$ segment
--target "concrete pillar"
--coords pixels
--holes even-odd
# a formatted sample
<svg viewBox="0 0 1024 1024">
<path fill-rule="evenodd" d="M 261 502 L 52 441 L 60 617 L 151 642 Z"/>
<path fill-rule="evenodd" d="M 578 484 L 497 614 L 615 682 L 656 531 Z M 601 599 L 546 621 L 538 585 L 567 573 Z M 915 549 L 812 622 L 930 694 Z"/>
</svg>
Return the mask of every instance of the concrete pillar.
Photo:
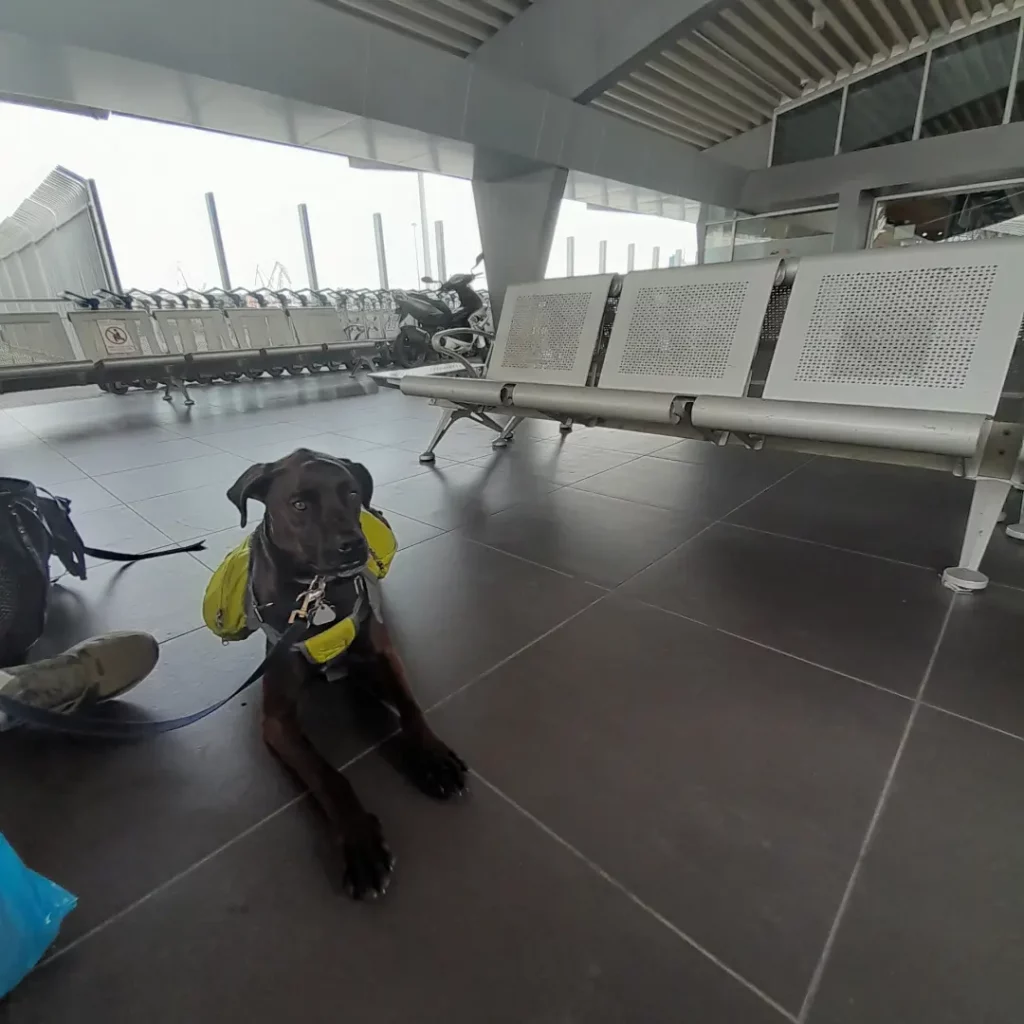
<svg viewBox="0 0 1024 1024">
<path fill-rule="evenodd" d="M 473 189 L 483 251 L 485 256 L 488 287 L 495 324 L 499 319 L 504 295 L 508 285 L 543 280 L 567 175 L 566 169 L 513 157 L 493 151 L 477 148 L 474 161 Z"/>
<path fill-rule="evenodd" d="M 871 193 L 861 191 L 854 186 L 840 191 L 832 252 L 847 252 L 865 249 L 868 245 L 874 199 Z"/>
<path fill-rule="evenodd" d="M 703 265 L 705 261 L 706 232 L 708 207 L 704 202 L 699 205 L 698 217 L 695 225 L 696 229 L 696 241 L 697 245 L 696 254 L 696 265 Z"/>
</svg>

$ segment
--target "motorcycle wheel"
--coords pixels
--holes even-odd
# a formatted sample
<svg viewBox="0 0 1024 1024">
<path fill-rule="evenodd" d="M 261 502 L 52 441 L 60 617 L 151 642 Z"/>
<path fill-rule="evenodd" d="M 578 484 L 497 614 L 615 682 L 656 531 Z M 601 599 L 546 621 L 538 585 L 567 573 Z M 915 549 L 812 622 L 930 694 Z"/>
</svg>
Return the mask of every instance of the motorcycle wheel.
<svg viewBox="0 0 1024 1024">
<path fill-rule="evenodd" d="M 129 390 L 129 384 L 122 382 L 112 382 L 106 387 L 111 393 L 122 396 L 127 394 Z"/>
<path fill-rule="evenodd" d="M 139 383 L 143 390 L 150 391 L 156 390 L 159 386 L 159 382 L 151 379 L 145 379 Z"/>
<path fill-rule="evenodd" d="M 394 363 L 402 368 L 411 368 L 423 365 L 426 361 L 430 351 L 429 340 L 424 333 L 419 332 L 415 334 L 403 328 L 393 342 L 391 355 Z"/>
<path fill-rule="evenodd" d="M 228 383 L 234 383 L 241 379 L 242 375 L 241 373 L 234 371 L 227 371 L 220 375 L 222 380 Z"/>
<path fill-rule="evenodd" d="M 284 367 L 270 367 L 267 371 L 271 377 L 277 378 L 282 376 L 284 372 Z"/>
</svg>

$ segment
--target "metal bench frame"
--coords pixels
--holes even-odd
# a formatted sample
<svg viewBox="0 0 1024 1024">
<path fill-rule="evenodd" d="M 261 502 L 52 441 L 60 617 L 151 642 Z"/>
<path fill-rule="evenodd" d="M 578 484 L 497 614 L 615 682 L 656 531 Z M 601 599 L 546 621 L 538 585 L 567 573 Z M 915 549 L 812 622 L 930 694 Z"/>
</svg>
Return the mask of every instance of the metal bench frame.
<svg viewBox="0 0 1024 1024">
<path fill-rule="evenodd" d="M 1024 318 L 1024 243 L 1001 241 L 861 252 L 781 264 L 778 259 L 626 275 L 609 338 L 598 331 L 578 348 L 591 354 L 583 381 L 576 366 L 569 384 L 519 356 L 517 367 L 508 367 L 502 347 L 516 303 L 566 289 L 566 281 L 510 287 L 495 347 L 485 373 L 465 378 L 406 378 L 401 385 L 402 393 L 429 398 L 446 409 L 422 460 L 433 461 L 434 448 L 457 418 L 471 418 L 498 432 L 494 447 L 504 447 L 523 418 L 557 419 L 565 429 L 577 423 L 741 445 L 751 449 L 776 448 L 944 470 L 976 481 L 959 563 L 943 573 L 943 584 L 957 591 L 983 590 L 988 581 L 978 568 L 1010 488 L 1024 486 L 1024 424 L 995 420 L 997 405 Z M 768 326 L 765 319 L 773 289 L 793 283 L 762 397 L 749 396 L 750 368 Z M 534 325 L 534 336 L 557 332 L 557 324 Z M 493 412 L 506 413 L 508 420 L 499 430 Z"/>
</svg>

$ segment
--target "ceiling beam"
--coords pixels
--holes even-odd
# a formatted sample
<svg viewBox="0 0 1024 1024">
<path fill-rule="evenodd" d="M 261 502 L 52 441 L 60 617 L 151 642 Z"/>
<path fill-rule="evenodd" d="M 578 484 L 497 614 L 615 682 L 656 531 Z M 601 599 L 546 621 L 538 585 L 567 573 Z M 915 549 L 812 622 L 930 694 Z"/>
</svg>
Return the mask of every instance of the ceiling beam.
<svg viewBox="0 0 1024 1024">
<path fill-rule="evenodd" d="M 631 0 L 627 7 L 619 0 L 538 0 L 478 48 L 472 59 L 484 66 L 525 80 L 558 95 L 587 103 L 674 42 L 693 18 L 706 19 L 724 4 L 725 0 Z"/>
<path fill-rule="evenodd" d="M 888 145 L 856 152 L 753 171 L 748 175 L 740 208 L 763 212 L 836 197 L 841 189 L 882 190 L 906 186 L 925 188 L 950 186 L 1019 177 L 1024 173 L 1024 121 Z"/>
</svg>

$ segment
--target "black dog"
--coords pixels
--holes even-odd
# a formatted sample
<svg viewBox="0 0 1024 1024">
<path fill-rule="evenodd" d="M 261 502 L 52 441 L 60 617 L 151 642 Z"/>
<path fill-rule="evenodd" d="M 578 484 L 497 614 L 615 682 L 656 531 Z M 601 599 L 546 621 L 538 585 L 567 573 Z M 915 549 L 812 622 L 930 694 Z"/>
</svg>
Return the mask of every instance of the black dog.
<svg viewBox="0 0 1024 1024">
<path fill-rule="evenodd" d="M 370 508 L 374 483 L 366 467 L 302 448 L 277 462 L 254 465 L 226 492 L 228 497 L 239 509 L 245 526 L 247 499 L 262 501 L 267 510 L 251 541 L 251 580 L 254 603 L 260 618 L 278 634 L 286 629 L 289 615 L 314 576 L 327 578 L 326 602 L 343 618 L 357 608 L 357 578 L 370 553 L 360 525 L 361 508 Z M 322 669 L 294 649 L 274 656 L 263 679 L 263 738 L 270 748 L 307 786 L 321 806 L 344 849 L 346 889 L 355 898 L 375 897 L 387 890 L 394 859 L 384 841 L 379 820 L 364 808 L 349 782 L 318 753 L 299 728 L 296 703 L 303 687 Z M 432 733 L 410 689 L 405 669 L 372 602 L 361 602 L 356 640 L 340 657 L 344 667 L 353 669 L 399 716 L 404 759 L 413 781 L 431 796 L 444 800 L 464 791 L 467 768 L 464 762 Z"/>
</svg>

